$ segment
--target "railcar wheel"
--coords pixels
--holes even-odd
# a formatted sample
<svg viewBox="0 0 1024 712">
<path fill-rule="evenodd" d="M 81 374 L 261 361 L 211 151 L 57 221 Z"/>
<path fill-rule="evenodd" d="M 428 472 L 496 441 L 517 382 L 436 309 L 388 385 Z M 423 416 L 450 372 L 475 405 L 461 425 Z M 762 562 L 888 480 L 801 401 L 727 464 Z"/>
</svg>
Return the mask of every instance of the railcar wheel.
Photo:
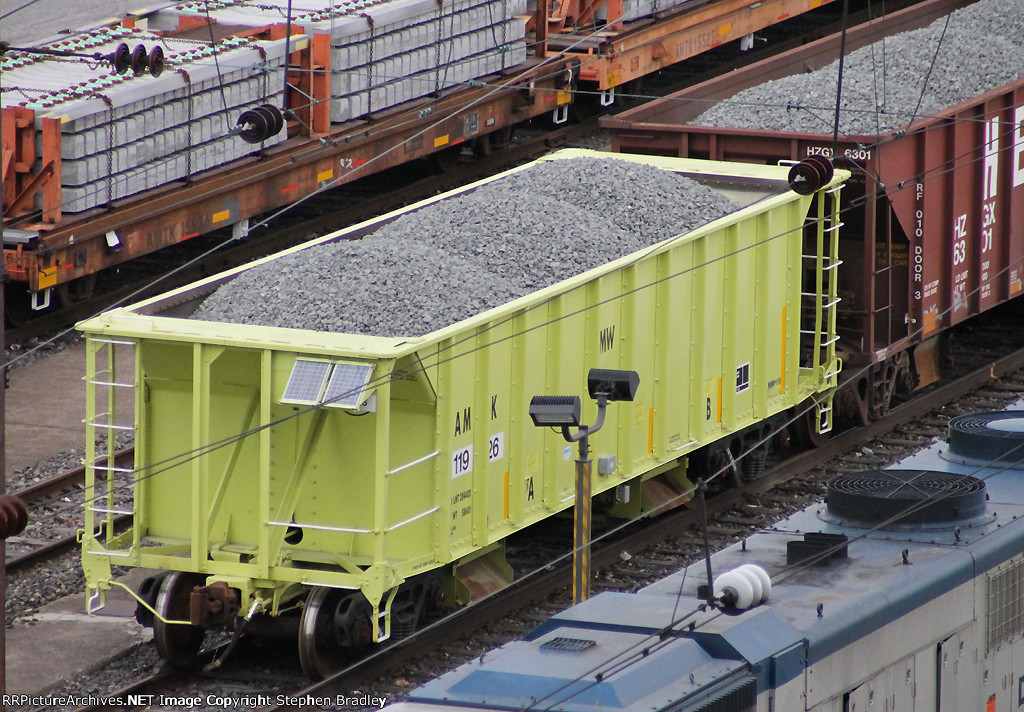
<svg viewBox="0 0 1024 712">
<path fill-rule="evenodd" d="M 473 141 L 472 146 L 474 156 L 478 158 L 487 157 L 504 150 L 510 145 L 513 127 L 506 127 L 490 133 L 482 135 Z"/>
<path fill-rule="evenodd" d="M 429 155 L 427 159 L 435 172 L 443 174 L 453 171 L 458 165 L 461 157 L 462 149 L 462 144 L 447 147 Z"/>
<path fill-rule="evenodd" d="M 372 642 L 371 607 L 361 594 L 327 587 L 316 587 L 310 593 L 305 604 L 301 618 L 298 643 L 301 666 L 305 674 L 314 679 L 323 678 L 340 669 L 349 661 L 353 652 L 369 646 Z"/>
<path fill-rule="evenodd" d="M 190 669 L 196 666 L 205 631 L 197 626 L 167 623 L 154 618 L 154 642 L 158 652 L 172 667 L 179 669 Z M 160 617 L 172 621 L 189 620 L 190 598 L 193 588 L 201 583 L 201 578 L 195 575 L 182 572 L 175 572 L 163 579 L 157 594 L 155 608 Z"/>
<path fill-rule="evenodd" d="M 94 296 L 97 282 L 97 273 L 92 274 L 58 285 L 55 289 L 58 302 L 62 307 L 67 308 L 86 302 Z"/>
<path fill-rule="evenodd" d="M 6 324 L 11 327 L 22 327 L 38 315 L 30 308 L 30 297 L 23 284 L 19 284 L 15 287 L 2 286 L 5 290 L 4 315 Z"/>
<path fill-rule="evenodd" d="M 830 437 L 828 433 L 820 433 L 818 426 L 818 415 L 816 409 L 812 408 L 800 416 L 794 421 L 792 429 L 796 437 L 797 442 L 805 449 L 817 449 L 825 446 Z"/>
</svg>

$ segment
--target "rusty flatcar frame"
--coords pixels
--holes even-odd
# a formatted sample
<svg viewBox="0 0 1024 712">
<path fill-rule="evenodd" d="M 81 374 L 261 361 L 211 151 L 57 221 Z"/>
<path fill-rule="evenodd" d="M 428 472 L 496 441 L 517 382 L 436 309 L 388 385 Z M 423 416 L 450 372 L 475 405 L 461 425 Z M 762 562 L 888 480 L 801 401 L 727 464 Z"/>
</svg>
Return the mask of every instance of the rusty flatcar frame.
<svg viewBox="0 0 1024 712">
<path fill-rule="evenodd" d="M 694 3 L 698 7 L 677 9 L 632 22 L 620 32 L 599 32 L 585 38 L 577 34 L 548 32 L 548 44 L 550 48 L 579 56 L 581 60 L 580 80 L 597 83 L 597 90 L 604 92 L 729 42 L 749 35 L 790 18 L 820 7 L 833 0 L 766 0 L 752 3 L 748 0 L 721 0 L 707 3 Z"/>
<path fill-rule="evenodd" d="M 550 12 L 553 3 L 540 2 L 538 11 L 550 20 L 536 34 L 538 56 L 515 69 L 520 74 L 500 93 L 485 89 L 462 89 L 436 101 L 423 101 L 347 127 L 331 126 L 328 109 L 329 85 L 329 42 L 318 36 L 292 55 L 292 64 L 297 70 L 291 82 L 305 98 L 295 109 L 304 138 L 296 137 L 258 157 L 238 161 L 188 183 L 177 182 L 74 216 L 60 214 L 59 147 L 59 126 L 55 140 L 44 144 L 45 155 L 56 155 L 59 163 L 31 171 L 39 156 L 16 157 L 14 148 L 31 144 L 7 130 L 10 109 L 4 109 L 4 188 L 7 207 L 18 197 L 30 207 L 35 194 L 41 194 L 43 210 L 33 224 L 18 226 L 16 213 L 7 210 L 8 227 L 23 227 L 21 241 L 5 231 L 4 258 L 8 276 L 35 294 L 222 227 L 295 203 L 328 185 L 335 185 L 448 148 L 459 143 L 566 106 L 577 84 L 602 93 L 602 103 L 609 103 L 617 86 L 818 7 L 832 0 L 709 0 L 674 9 L 626 24 L 612 20 L 604 31 L 583 35 L 565 23 L 593 17 L 596 5 L 579 0 Z M 284 28 L 276 26 L 251 30 L 272 40 L 284 35 Z M 612 0 L 607 9 L 612 16 L 621 13 L 621 1 Z M 566 18 L 564 8 L 571 6 L 577 18 Z"/>
<path fill-rule="evenodd" d="M 187 184 L 181 181 L 114 203 L 109 210 L 97 209 L 57 225 L 36 224 L 40 237 L 24 245 L 4 244 L 4 258 L 10 280 L 26 283 L 30 293 L 57 286 L 191 238 L 294 203 L 328 186 L 337 186 L 381 170 L 420 158 L 496 130 L 551 111 L 567 101 L 566 82 L 579 60 L 559 57 L 520 73 L 497 91 L 493 86 L 456 92 L 439 100 L 418 102 L 419 109 L 406 107 L 368 120 L 353 122 L 346 128 L 321 138 L 293 138 L 259 156 L 235 162 Z M 118 247 L 112 250 L 106 235 L 116 233 Z"/>
</svg>

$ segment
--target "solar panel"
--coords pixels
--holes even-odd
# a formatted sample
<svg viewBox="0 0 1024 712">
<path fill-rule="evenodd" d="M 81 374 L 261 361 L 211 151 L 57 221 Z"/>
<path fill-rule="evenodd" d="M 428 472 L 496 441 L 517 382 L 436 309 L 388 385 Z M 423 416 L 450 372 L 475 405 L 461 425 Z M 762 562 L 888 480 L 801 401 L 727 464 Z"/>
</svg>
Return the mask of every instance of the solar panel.
<svg viewBox="0 0 1024 712">
<path fill-rule="evenodd" d="M 332 364 L 328 362 L 297 359 L 294 365 L 281 400 L 283 402 L 314 405 L 320 402 L 325 383 L 330 373 Z"/>
<path fill-rule="evenodd" d="M 336 363 L 322 401 L 327 406 L 354 408 L 359 406 L 363 399 L 362 394 L 372 372 L 372 366 L 348 363 Z"/>
</svg>

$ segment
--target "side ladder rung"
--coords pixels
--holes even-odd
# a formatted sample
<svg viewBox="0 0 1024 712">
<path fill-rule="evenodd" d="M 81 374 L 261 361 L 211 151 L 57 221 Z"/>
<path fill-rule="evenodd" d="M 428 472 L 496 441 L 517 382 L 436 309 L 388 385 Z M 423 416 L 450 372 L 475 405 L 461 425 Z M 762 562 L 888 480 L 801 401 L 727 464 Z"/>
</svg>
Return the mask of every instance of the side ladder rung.
<svg viewBox="0 0 1024 712">
<path fill-rule="evenodd" d="M 134 468 L 130 468 L 107 466 L 100 465 L 96 464 L 88 465 L 91 469 L 111 472 L 116 472 L 125 473 L 129 474 L 135 472 Z"/>
<path fill-rule="evenodd" d="M 825 310 L 829 309 L 842 301 L 841 297 L 836 297 L 830 301 L 820 305 L 820 309 Z M 800 292 L 800 297 L 807 299 L 817 299 L 824 296 L 814 292 Z"/>
<path fill-rule="evenodd" d="M 120 425 L 103 423 L 95 422 L 88 422 L 87 425 L 93 427 L 98 428 L 102 428 L 126 431 L 133 431 L 135 430 L 134 426 Z"/>
<path fill-rule="evenodd" d="M 811 336 L 825 336 L 824 332 L 820 332 L 815 330 L 800 330 L 800 335 Z M 841 339 L 837 336 L 830 339 L 824 341 L 823 340 L 819 347 L 825 347 L 837 342 Z"/>
</svg>

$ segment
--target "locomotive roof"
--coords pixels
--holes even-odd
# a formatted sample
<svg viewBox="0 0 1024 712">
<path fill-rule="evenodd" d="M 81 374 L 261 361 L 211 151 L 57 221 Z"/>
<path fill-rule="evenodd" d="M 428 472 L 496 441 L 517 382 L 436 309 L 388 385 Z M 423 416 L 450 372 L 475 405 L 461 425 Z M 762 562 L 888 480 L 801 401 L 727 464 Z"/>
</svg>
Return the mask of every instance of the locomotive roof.
<svg viewBox="0 0 1024 712">
<path fill-rule="evenodd" d="M 758 679 L 758 689 L 778 686 L 857 640 L 873 634 L 891 648 L 892 659 L 899 659 L 901 645 L 914 652 L 914 628 L 928 636 L 927 625 L 889 626 L 910 613 L 927 620 L 929 605 L 940 594 L 960 589 L 964 596 L 973 596 L 973 579 L 1024 550 L 1024 494 L 1020 484 L 1024 470 L 982 467 L 955 461 L 941 442 L 900 463 L 899 467 L 968 474 L 985 481 L 990 496 L 985 513 L 970 520 L 873 530 L 836 521 L 821 502 L 712 556 L 715 576 L 747 563 L 759 564 L 775 582 L 769 601 L 734 615 L 702 610 L 697 588 L 706 583 L 704 560 L 635 593 L 605 592 L 548 620 L 523 641 L 510 644 L 425 686 L 411 698 L 424 702 L 440 699 L 467 705 L 509 703 L 548 696 L 541 708 L 564 698 L 554 709 L 656 709 L 704 690 L 730 688 Z M 848 558 L 822 566 L 793 567 L 786 563 L 787 542 L 801 539 L 808 531 L 848 536 Z M 595 641 L 583 654 L 555 653 L 543 645 L 557 639 Z M 973 606 L 942 607 L 942 616 L 971 616 Z M 647 685 L 636 689 L 627 682 L 631 668 L 646 675 Z M 662 668 L 674 669 L 676 678 L 659 679 Z M 597 671 L 607 671 L 601 682 L 594 679 Z M 629 665 L 640 654 L 644 664 Z"/>
</svg>

